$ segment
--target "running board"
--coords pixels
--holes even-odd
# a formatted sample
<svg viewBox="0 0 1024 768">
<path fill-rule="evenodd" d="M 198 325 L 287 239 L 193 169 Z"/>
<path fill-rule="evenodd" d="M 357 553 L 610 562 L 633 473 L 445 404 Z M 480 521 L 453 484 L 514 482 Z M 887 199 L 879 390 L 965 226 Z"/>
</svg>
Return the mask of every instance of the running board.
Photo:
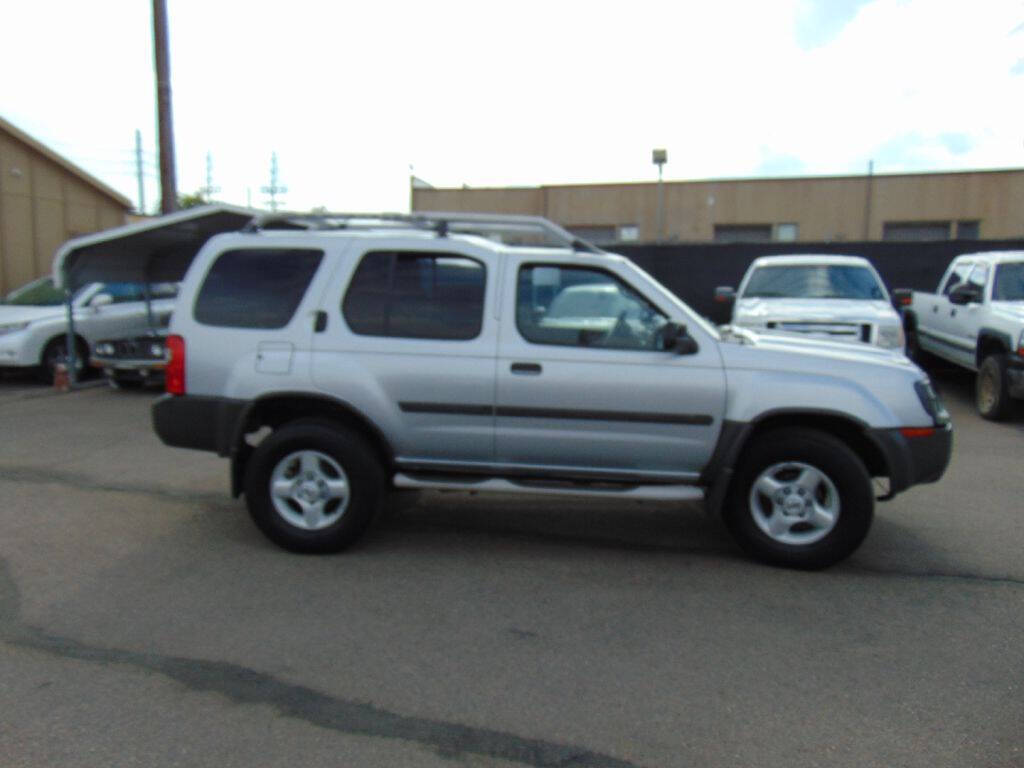
<svg viewBox="0 0 1024 768">
<path fill-rule="evenodd" d="M 579 496 L 658 501 L 699 501 L 705 498 L 704 489 L 696 486 L 677 484 L 629 485 L 616 486 L 612 485 L 565 484 L 518 482 L 500 478 L 469 478 L 465 479 L 413 477 L 398 472 L 393 479 L 394 487 L 402 489 L 419 489 L 485 492 L 563 496 Z"/>
</svg>

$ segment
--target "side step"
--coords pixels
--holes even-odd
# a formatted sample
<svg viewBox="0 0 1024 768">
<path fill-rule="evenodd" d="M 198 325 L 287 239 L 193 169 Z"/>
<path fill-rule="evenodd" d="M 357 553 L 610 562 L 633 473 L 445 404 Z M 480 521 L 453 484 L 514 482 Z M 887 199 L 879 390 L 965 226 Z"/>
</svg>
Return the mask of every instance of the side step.
<svg viewBox="0 0 1024 768">
<path fill-rule="evenodd" d="M 422 489 L 564 496 L 578 496 L 658 501 L 699 501 L 705 498 L 704 489 L 696 486 L 675 484 L 634 485 L 533 483 L 526 481 L 516 481 L 500 478 L 434 478 L 423 476 L 414 477 L 403 473 L 397 473 L 393 479 L 394 487 L 402 489 Z"/>
</svg>

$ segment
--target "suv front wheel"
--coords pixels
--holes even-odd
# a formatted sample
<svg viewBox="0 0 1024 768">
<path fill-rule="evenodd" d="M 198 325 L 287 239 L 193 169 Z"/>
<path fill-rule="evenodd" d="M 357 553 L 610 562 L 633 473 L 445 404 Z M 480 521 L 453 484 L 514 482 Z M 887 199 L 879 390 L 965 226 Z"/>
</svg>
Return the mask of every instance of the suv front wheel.
<svg viewBox="0 0 1024 768">
<path fill-rule="evenodd" d="M 288 424 L 276 430 L 257 447 L 248 464 L 245 482 L 246 501 L 253 520 L 265 535 L 280 546 L 296 552 L 319 553 L 340 551 L 354 542 L 365 530 L 380 502 L 384 487 L 384 473 L 370 445 L 357 433 L 339 424 L 315 420 L 304 420 Z"/>
<path fill-rule="evenodd" d="M 869 530 L 873 517 L 874 500 L 870 477 L 860 458 L 841 441 L 829 434 L 808 429 L 793 428 L 776 430 L 759 437 L 744 454 L 726 500 L 723 520 L 742 548 L 755 557 L 774 564 L 807 569 L 825 568 L 844 559 L 860 545 Z"/>
</svg>

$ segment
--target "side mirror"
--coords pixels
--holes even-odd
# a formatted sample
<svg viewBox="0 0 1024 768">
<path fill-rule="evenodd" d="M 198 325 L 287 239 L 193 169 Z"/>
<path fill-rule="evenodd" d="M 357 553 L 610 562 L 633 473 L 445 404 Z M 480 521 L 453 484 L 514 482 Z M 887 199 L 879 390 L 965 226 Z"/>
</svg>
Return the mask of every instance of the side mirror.
<svg viewBox="0 0 1024 768">
<path fill-rule="evenodd" d="M 981 291 L 975 286 L 968 284 L 961 284 L 952 290 L 949 295 L 949 299 L 952 304 L 963 306 L 972 303 L 981 303 Z"/>
<path fill-rule="evenodd" d="M 911 305 L 912 301 L 912 289 L 906 288 L 899 288 L 893 290 L 891 294 L 892 299 L 895 306 L 898 309 Z"/>
<path fill-rule="evenodd" d="M 731 322 L 733 310 L 736 298 L 736 292 L 734 288 L 730 286 L 719 286 L 715 288 L 714 299 L 714 307 L 711 319 L 718 324 L 727 324 Z"/>
<path fill-rule="evenodd" d="M 695 354 L 699 349 L 697 342 L 688 332 L 686 326 L 673 322 L 669 322 L 664 325 L 660 331 L 661 349 L 667 351 L 671 350 L 680 355 L 688 355 Z"/>
<path fill-rule="evenodd" d="M 89 302 L 89 307 L 93 309 L 99 309 L 100 307 L 109 305 L 113 303 L 113 297 L 107 293 L 100 293 L 91 298 Z"/>
</svg>

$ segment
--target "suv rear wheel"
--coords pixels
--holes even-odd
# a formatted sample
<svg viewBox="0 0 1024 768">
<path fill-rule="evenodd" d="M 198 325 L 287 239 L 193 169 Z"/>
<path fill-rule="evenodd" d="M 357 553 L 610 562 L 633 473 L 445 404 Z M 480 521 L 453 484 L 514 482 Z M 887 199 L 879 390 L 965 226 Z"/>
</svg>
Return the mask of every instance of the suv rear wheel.
<svg viewBox="0 0 1024 768">
<path fill-rule="evenodd" d="M 733 481 L 724 510 L 725 523 L 742 548 L 754 557 L 774 564 L 807 569 L 825 568 L 845 558 L 860 545 L 869 530 L 873 517 L 874 500 L 870 477 L 860 458 L 840 440 L 828 434 L 808 429 L 793 428 L 773 431 L 762 436 L 746 451 Z"/>
<path fill-rule="evenodd" d="M 357 433 L 339 424 L 316 420 L 304 420 L 288 424 L 276 430 L 257 447 L 248 464 L 244 488 L 249 511 L 255 523 L 266 536 L 279 545 L 292 551 L 318 553 L 339 551 L 350 545 L 362 534 L 378 506 L 384 489 L 384 473 L 369 444 Z"/>
</svg>

